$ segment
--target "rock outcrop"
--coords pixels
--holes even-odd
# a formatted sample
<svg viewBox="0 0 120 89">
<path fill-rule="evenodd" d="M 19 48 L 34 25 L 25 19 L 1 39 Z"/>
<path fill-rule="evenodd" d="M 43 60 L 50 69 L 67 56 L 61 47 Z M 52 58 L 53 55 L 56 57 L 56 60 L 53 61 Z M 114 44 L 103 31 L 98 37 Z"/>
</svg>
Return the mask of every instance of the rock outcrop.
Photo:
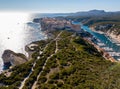
<svg viewBox="0 0 120 89">
<path fill-rule="evenodd" d="M 37 49 L 38 45 L 34 42 L 31 43 L 25 46 L 25 50 L 28 54 L 28 59 L 31 59 L 32 58 L 32 54 L 36 51 L 37 51 Z"/>
<path fill-rule="evenodd" d="M 44 31 L 48 31 L 46 32 L 57 30 L 68 30 L 77 31 L 77 32 L 81 30 L 80 25 L 74 24 L 73 25 L 71 21 L 68 21 L 64 19 L 50 18 L 42 18 L 40 22 L 41 24 L 41 30 Z"/>
<path fill-rule="evenodd" d="M 3 61 L 4 63 L 4 67 L 8 68 L 12 65 L 13 66 L 18 65 L 24 63 L 28 61 L 26 56 L 25 55 L 20 53 L 16 53 L 10 50 L 5 50 L 2 56 Z"/>
</svg>

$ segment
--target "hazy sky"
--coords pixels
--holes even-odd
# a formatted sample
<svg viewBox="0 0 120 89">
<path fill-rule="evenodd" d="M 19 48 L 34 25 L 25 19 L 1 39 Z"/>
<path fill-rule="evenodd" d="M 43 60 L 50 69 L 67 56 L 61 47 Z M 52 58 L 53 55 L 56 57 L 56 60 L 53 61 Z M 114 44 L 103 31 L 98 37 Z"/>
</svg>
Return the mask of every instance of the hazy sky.
<svg viewBox="0 0 120 89">
<path fill-rule="evenodd" d="M 0 0 L 0 11 L 18 11 L 33 12 L 37 12 L 46 13 L 44 12 L 48 13 L 47 12 L 49 13 L 52 12 L 50 13 L 55 12 L 71 12 L 82 11 L 86 11 L 94 9 L 96 9 L 110 11 L 119 11 L 120 9 L 120 0 Z"/>
</svg>

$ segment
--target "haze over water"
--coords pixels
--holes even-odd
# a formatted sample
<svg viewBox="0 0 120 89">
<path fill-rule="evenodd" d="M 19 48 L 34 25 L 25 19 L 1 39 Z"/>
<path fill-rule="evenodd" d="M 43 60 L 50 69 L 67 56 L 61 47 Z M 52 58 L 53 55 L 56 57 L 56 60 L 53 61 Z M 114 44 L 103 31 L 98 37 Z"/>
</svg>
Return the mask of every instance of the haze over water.
<svg viewBox="0 0 120 89">
<path fill-rule="evenodd" d="M 13 12 L 15 13 L 4 12 L 0 12 L 0 72 L 3 68 L 3 62 L 1 57 L 4 51 L 4 50 L 9 49 L 15 52 L 20 53 L 24 53 L 24 54 L 26 53 L 24 49 L 25 48 L 25 44 L 26 45 L 34 41 L 35 41 L 45 38 L 45 36 L 40 30 L 40 25 L 38 24 L 33 23 L 33 25 L 31 26 L 29 26 L 25 23 L 29 22 L 29 19 L 31 19 L 30 16 L 31 18 L 30 14 L 25 13 L 21 13 Z M 34 29 L 34 24 L 37 27 L 35 28 Z"/>
</svg>

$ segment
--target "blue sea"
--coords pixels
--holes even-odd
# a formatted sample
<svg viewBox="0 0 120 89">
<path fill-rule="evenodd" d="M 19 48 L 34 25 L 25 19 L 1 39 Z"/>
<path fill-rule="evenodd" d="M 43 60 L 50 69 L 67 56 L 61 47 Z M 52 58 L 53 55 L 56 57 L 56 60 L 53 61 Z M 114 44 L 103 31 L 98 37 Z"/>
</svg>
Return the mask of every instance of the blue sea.
<svg viewBox="0 0 120 89">
<path fill-rule="evenodd" d="M 3 61 L 1 57 L 4 51 L 4 50 L 8 49 L 13 51 L 17 53 L 24 53 L 27 57 L 27 53 L 25 51 L 25 47 L 26 45 L 31 43 L 31 42 L 40 40 L 44 39 L 48 38 L 47 37 L 41 30 L 40 24 L 36 23 L 33 23 L 33 19 L 35 18 L 50 17 L 63 16 L 67 16 L 63 14 L 48 14 L 32 13 L 27 13 L 11 12 L 0 12 L 0 73 L 3 69 Z M 29 23 L 31 24 L 28 24 Z"/>
</svg>

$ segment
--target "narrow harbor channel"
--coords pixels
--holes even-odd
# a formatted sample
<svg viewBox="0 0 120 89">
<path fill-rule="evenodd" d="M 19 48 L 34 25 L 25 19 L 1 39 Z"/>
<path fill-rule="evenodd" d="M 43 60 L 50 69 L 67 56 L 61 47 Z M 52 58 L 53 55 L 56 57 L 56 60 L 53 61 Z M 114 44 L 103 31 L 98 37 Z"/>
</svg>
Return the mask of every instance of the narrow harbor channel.
<svg viewBox="0 0 120 89">
<path fill-rule="evenodd" d="M 85 26 L 80 23 L 78 23 L 82 26 L 81 27 L 83 30 L 88 32 L 93 35 L 93 38 L 94 36 L 97 40 L 97 43 L 96 43 L 99 47 L 103 49 L 108 53 L 110 53 L 108 54 L 117 60 L 120 60 L 120 45 L 118 45 L 118 44 L 114 42 L 110 39 L 104 34 L 101 34 L 93 31 L 87 26 Z"/>
</svg>

